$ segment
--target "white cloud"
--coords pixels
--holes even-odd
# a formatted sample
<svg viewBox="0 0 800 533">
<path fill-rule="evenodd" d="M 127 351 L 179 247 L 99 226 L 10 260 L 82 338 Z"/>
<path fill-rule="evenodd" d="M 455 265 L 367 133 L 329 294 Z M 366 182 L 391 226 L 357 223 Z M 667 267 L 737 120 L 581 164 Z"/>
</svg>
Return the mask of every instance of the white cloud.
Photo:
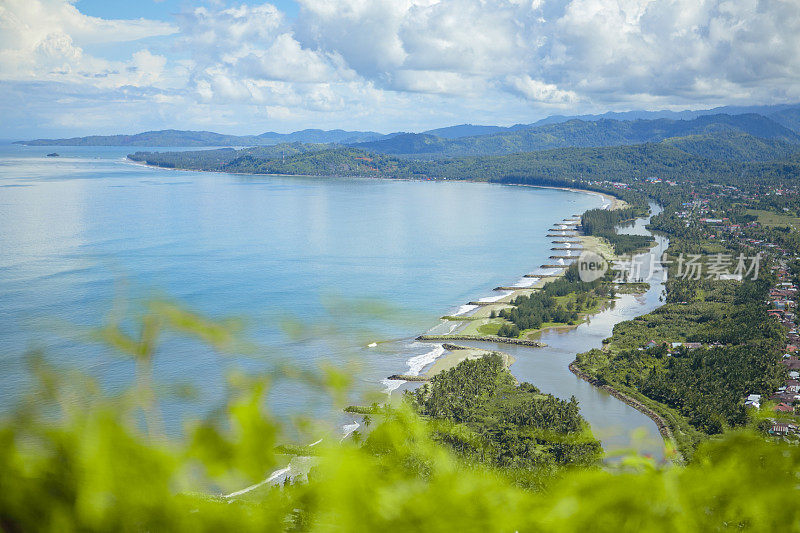
<svg viewBox="0 0 800 533">
<path fill-rule="evenodd" d="M 768 98 L 778 92 L 785 94 L 800 83 L 800 1 L 793 0 L 535 0 L 372 0 L 300 0 L 301 13 L 296 34 L 301 44 L 339 54 L 357 73 L 385 88 L 406 91 L 441 92 L 471 97 L 476 87 L 498 86 L 533 100 L 571 102 L 577 100 L 598 105 L 628 101 L 631 106 L 644 95 L 689 100 Z M 717 90 L 705 96 L 701 90 L 712 83 Z"/>
<path fill-rule="evenodd" d="M 533 79 L 527 75 L 521 76 L 511 76 L 507 79 L 508 85 L 512 90 L 524 98 L 536 102 L 551 104 L 564 104 L 573 103 L 578 100 L 577 94 L 573 91 L 565 91 L 560 89 L 554 84 L 545 83 L 541 81 Z"/>
<path fill-rule="evenodd" d="M 271 3 L 255 6 L 242 5 L 237 7 L 215 10 L 203 7 L 179 14 L 178 19 L 181 32 L 180 41 L 183 46 L 191 51 L 196 60 L 202 63 L 215 63 L 221 61 L 229 63 L 247 55 L 252 51 L 268 47 L 285 28 L 284 15 Z"/>
<path fill-rule="evenodd" d="M 83 15 L 69 2 L 62 0 L 5 0 L 0 6 L 0 80 L 30 80 L 81 81 L 94 85 L 106 87 L 155 82 L 163 69 L 166 59 L 152 54 L 146 50 L 140 50 L 127 61 L 109 60 L 87 54 L 83 47 L 100 43 L 106 44 L 140 40 L 144 38 L 169 35 L 178 31 L 175 26 L 158 21 L 140 20 L 107 20 Z M 154 68 L 150 74 L 144 73 L 143 68 Z"/>
<path fill-rule="evenodd" d="M 144 114 L 165 121 L 192 107 L 191 121 L 247 124 L 249 119 L 284 120 L 302 126 L 351 124 L 363 128 L 378 128 L 372 123 L 383 120 L 387 129 L 407 129 L 418 123 L 477 122 L 516 122 L 537 118 L 555 107 L 581 112 L 642 107 L 674 107 L 800 100 L 800 1 L 791 0 L 300 0 L 297 19 L 289 19 L 272 4 L 230 6 L 217 1 L 176 15 L 176 25 L 146 20 L 105 20 L 84 15 L 69 0 L 0 0 L 0 81 L 17 83 L 48 82 L 57 98 L 64 87 L 84 87 L 86 96 L 110 95 L 104 105 L 129 113 L 148 102 L 164 113 Z M 128 43 L 125 55 L 101 56 L 110 43 Z M 72 88 L 67 97 L 83 102 Z M 140 40 L 161 36 L 159 44 Z M 36 85 L 36 90 L 46 92 L 46 85 Z"/>
<path fill-rule="evenodd" d="M 237 61 L 235 66 L 241 74 L 252 78 L 304 82 L 317 82 L 324 83 L 347 77 L 353 77 L 343 63 L 334 56 L 329 57 L 301 47 L 291 34 L 284 33 L 277 36 L 269 47 L 263 50 L 254 50 Z"/>
<path fill-rule="evenodd" d="M 527 14 L 535 12 L 530 5 L 506 1 L 456 0 L 442 2 L 435 0 L 343 0 L 334 4 L 325 0 L 300 0 L 301 13 L 296 32 L 298 40 L 304 45 L 338 54 L 360 75 L 390 89 L 427 92 L 444 92 L 461 95 L 472 93 L 476 87 L 495 75 L 504 75 L 524 69 L 538 39 L 528 39 L 529 28 L 524 25 Z"/>
<path fill-rule="evenodd" d="M 176 32 L 176 26 L 162 22 L 143 19 L 135 20 L 110 20 L 83 15 L 71 2 L 61 0 L 4 0 L 0 7 L 0 48 L 31 48 L 52 33 L 61 33 L 69 35 L 79 47 L 95 43 L 107 43 L 133 41 L 148 37 L 172 34 Z"/>
<path fill-rule="evenodd" d="M 158 81 L 161 77 L 168 59 L 161 55 L 154 55 L 147 48 L 136 52 L 132 55 L 131 66 L 128 67 L 128 71 L 133 77 L 133 85 L 142 86 L 150 85 Z"/>
<path fill-rule="evenodd" d="M 284 107 L 291 106 L 312 109 L 336 107 L 342 103 L 342 98 L 336 96 L 329 84 L 350 82 L 356 75 L 347 67 L 341 56 L 334 52 L 322 52 L 302 46 L 295 38 L 282 13 L 270 4 L 243 6 L 213 10 L 202 6 L 180 16 L 181 33 L 180 44 L 182 48 L 191 51 L 193 60 L 192 77 L 194 90 L 204 102 L 224 102 L 251 103 L 255 105 Z"/>
<path fill-rule="evenodd" d="M 586 94 L 601 102 L 611 93 L 616 98 L 641 94 L 689 99 L 732 98 L 769 99 L 775 92 L 797 85 L 800 80 L 800 57 L 796 52 L 800 47 L 800 3 L 786 0 L 681 0 L 655 1 L 573 0 L 556 23 L 550 40 L 548 69 L 559 86 L 578 86 Z M 712 93 L 702 92 L 712 86 Z"/>
</svg>

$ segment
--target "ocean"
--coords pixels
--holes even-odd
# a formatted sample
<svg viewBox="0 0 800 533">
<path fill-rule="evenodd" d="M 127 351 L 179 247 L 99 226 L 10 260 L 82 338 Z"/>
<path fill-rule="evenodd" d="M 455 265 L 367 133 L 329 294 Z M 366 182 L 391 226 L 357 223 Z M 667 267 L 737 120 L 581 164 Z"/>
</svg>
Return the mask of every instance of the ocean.
<svg viewBox="0 0 800 533">
<path fill-rule="evenodd" d="M 214 319 L 237 318 L 244 326 L 242 336 L 250 348 L 244 353 L 218 353 L 192 338 L 174 334 L 164 337 L 155 356 L 154 374 L 165 392 L 164 417 L 176 429 L 186 417 L 203 415 L 218 407 L 225 394 L 225 376 L 232 371 L 267 372 L 278 360 L 308 371 L 327 363 L 345 369 L 354 378 L 354 397 L 387 390 L 387 375 L 420 371 L 442 353 L 441 346 L 414 341 L 423 332 L 449 327 L 437 317 L 465 311 L 467 302 L 496 296 L 494 286 L 514 284 L 549 260 L 551 242 L 545 235 L 554 222 L 605 204 L 599 195 L 572 191 L 463 182 L 234 175 L 148 168 L 125 161 L 126 153 L 146 148 L 102 147 L 28 147 L 0 144 L 0 406 L 7 410 L 32 383 L 24 354 L 39 349 L 52 363 L 82 370 L 111 392 L 124 388 L 132 380 L 132 361 L 93 341 L 92 329 L 105 323 L 112 312 L 133 315 L 153 298 L 167 298 Z M 330 404 L 301 383 L 279 383 L 269 396 L 270 408 L 279 415 L 324 415 Z M 174 392 L 189 386 L 195 391 L 190 398 Z M 124 323 L 135 332 L 134 320 Z M 44 157 L 55 150 L 61 157 Z"/>
</svg>

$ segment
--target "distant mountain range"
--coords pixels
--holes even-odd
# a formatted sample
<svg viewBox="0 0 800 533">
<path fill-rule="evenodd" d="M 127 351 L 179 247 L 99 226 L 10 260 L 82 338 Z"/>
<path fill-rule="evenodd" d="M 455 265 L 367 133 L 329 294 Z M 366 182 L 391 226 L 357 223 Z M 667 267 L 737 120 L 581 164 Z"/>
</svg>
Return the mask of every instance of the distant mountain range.
<svg viewBox="0 0 800 533">
<path fill-rule="evenodd" d="M 426 157 L 505 154 L 566 147 L 612 146 L 662 141 L 669 138 L 724 133 L 741 133 L 769 141 L 770 145 L 800 143 L 800 105 L 778 105 L 774 106 L 726 107 L 700 111 L 635 111 L 570 117 L 553 116 L 531 124 L 519 124 L 508 127 L 465 124 L 430 130 L 420 133 L 395 133 L 384 135 L 377 132 L 309 129 L 286 134 L 268 132 L 258 135 L 236 136 L 203 131 L 162 130 L 129 135 L 95 136 L 60 139 L 36 139 L 17 143 L 34 146 L 222 147 L 233 146 L 266 146 L 289 143 L 348 145 L 369 151 L 387 154 Z"/>
<path fill-rule="evenodd" d="M 263 146 L 294 142 L 313 143 L 331 143 L 348 144 L 381 139 L 387 136 L 376 132 L 360 131 L 308 129 L 286 134 L 267 132 L 259 135 L 241 136 L 220 134 L 206 131 L 165 130 L 145 132 L 133 135 L 92 136 L 61 139 L 39 139 L 28 141 L 17 141 L 17 143 L 32 146 L 135 146 L 160 147 Z"/>
</svg>

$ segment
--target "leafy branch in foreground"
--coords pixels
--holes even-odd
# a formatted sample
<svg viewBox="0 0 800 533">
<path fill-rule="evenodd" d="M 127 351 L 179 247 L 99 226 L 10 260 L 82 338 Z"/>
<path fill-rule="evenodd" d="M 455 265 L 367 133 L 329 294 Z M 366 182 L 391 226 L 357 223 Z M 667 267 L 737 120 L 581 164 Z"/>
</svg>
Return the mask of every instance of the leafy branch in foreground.
<svg viewBox="0 0 800 533">
<path fill-rule="evenodd" d="M 478 402 L 459 416 L 453 403 L 439 420 L 422 419 L 407 402 L 372 414 L 368 433 L 349 440 L 327 438 L 314 448 L 316 464 L 305 481 L 278 486 L 260 482 L 288 460 L 274 450 L 284 426 L 268 412 L 266 398 L 275 375 L 231 375 L 223 416 L 187 422 L 184 438 L 155 435 L 142 426 L 140 388 L 110 397 L 91 379 L 52 368 L 40 357 L 30 358 L 37 381 L 29 397 L 0 423 L 0 526 L 7 531 L 266 531 L 369 531 L 395 529 L 405 531 L 636 531 L 777 530 L 795 525 L 800 517 L 796 472 L 800 469 L 800 450 L 744 433 L 732 433 L 700 445 L 689 465 L 658 467 L 642 457 L 629 457 L 616 467 L 565 470 L 541 492 L 522 488 L 506 470 L 455 454 L 442 436 L 459 437 L 467 444 L 473 436 L 468 423 L 484 416 L 504 431 L 505 418 L 515 412 L 503 406 L 504 395 L 515 394 L 507 377 L 492 370 L 492 359 L 466 366 L 470 380 L 454 382 L 451 376 L 440 379 L 439 386 L 476 387 Z M 210 334 L 213 323 L 174 308 L 166 314 L 154 307 L 150 318 L 169 330 L 180 324 L 207 340 L 225 338 Z M 539 406 L 535 390 L 520 386 L 515 401 Z M 158 336 L 123 336 L 126 347 L 158 346 L 141 342 Z M 563 416 L 555 404 L 536 415 L 547 418 Z M 341 381 L 334 377 L 328 385 L 338 387 Z M 577 419 L 565 419 L 561 422 L 571 427 Z M 327 387 L 324 374 L 317 383 Z"/>
</svg>

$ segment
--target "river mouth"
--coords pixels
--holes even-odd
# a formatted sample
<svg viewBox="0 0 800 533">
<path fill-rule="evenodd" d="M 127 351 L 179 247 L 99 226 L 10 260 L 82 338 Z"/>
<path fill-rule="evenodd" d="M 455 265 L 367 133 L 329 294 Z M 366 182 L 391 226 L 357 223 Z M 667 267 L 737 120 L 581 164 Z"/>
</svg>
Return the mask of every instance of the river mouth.
<svg viewBox="0 0 800 533">
<path fill-rule="evenodd" d="M 459 344 L 505 352 L 516 360 L 509 370 L 518 380 L 532 383 L 542 391 L 563 399 L 573 396 L 579 401 L 581 414 L 585 417 L 611 460 L 627 452 L 634 452 L 651 457 L 657 461 L 664 461 L 664 442 L 654 421 L 641 412 L 574 375 L 568 367 L 576 355 L 594 348 L 601 348 L 603 339 L 610 337 L 616 324 L 651 312 L 660 306 L 664 287 L 664 270 L 658 260 L 668 245 L 668 238 L 645 229 L 650 217 L 637 220 L 618 229 L 620 233 L 652 235 L 657 243 L 651 249 L 635 256 L 636 263 L 643 265 L 641 275 L 651 286 L 643 294 L 621 294 L 611 304 L 576 327 L 565 329 L 554 328 L 542 332 L 540 340 L 548 346 L 537 348 L 506 344 L 459 340 Z M 656 204 L 650 204 L 651 216 L 662 211 Z"/>
</svg>

